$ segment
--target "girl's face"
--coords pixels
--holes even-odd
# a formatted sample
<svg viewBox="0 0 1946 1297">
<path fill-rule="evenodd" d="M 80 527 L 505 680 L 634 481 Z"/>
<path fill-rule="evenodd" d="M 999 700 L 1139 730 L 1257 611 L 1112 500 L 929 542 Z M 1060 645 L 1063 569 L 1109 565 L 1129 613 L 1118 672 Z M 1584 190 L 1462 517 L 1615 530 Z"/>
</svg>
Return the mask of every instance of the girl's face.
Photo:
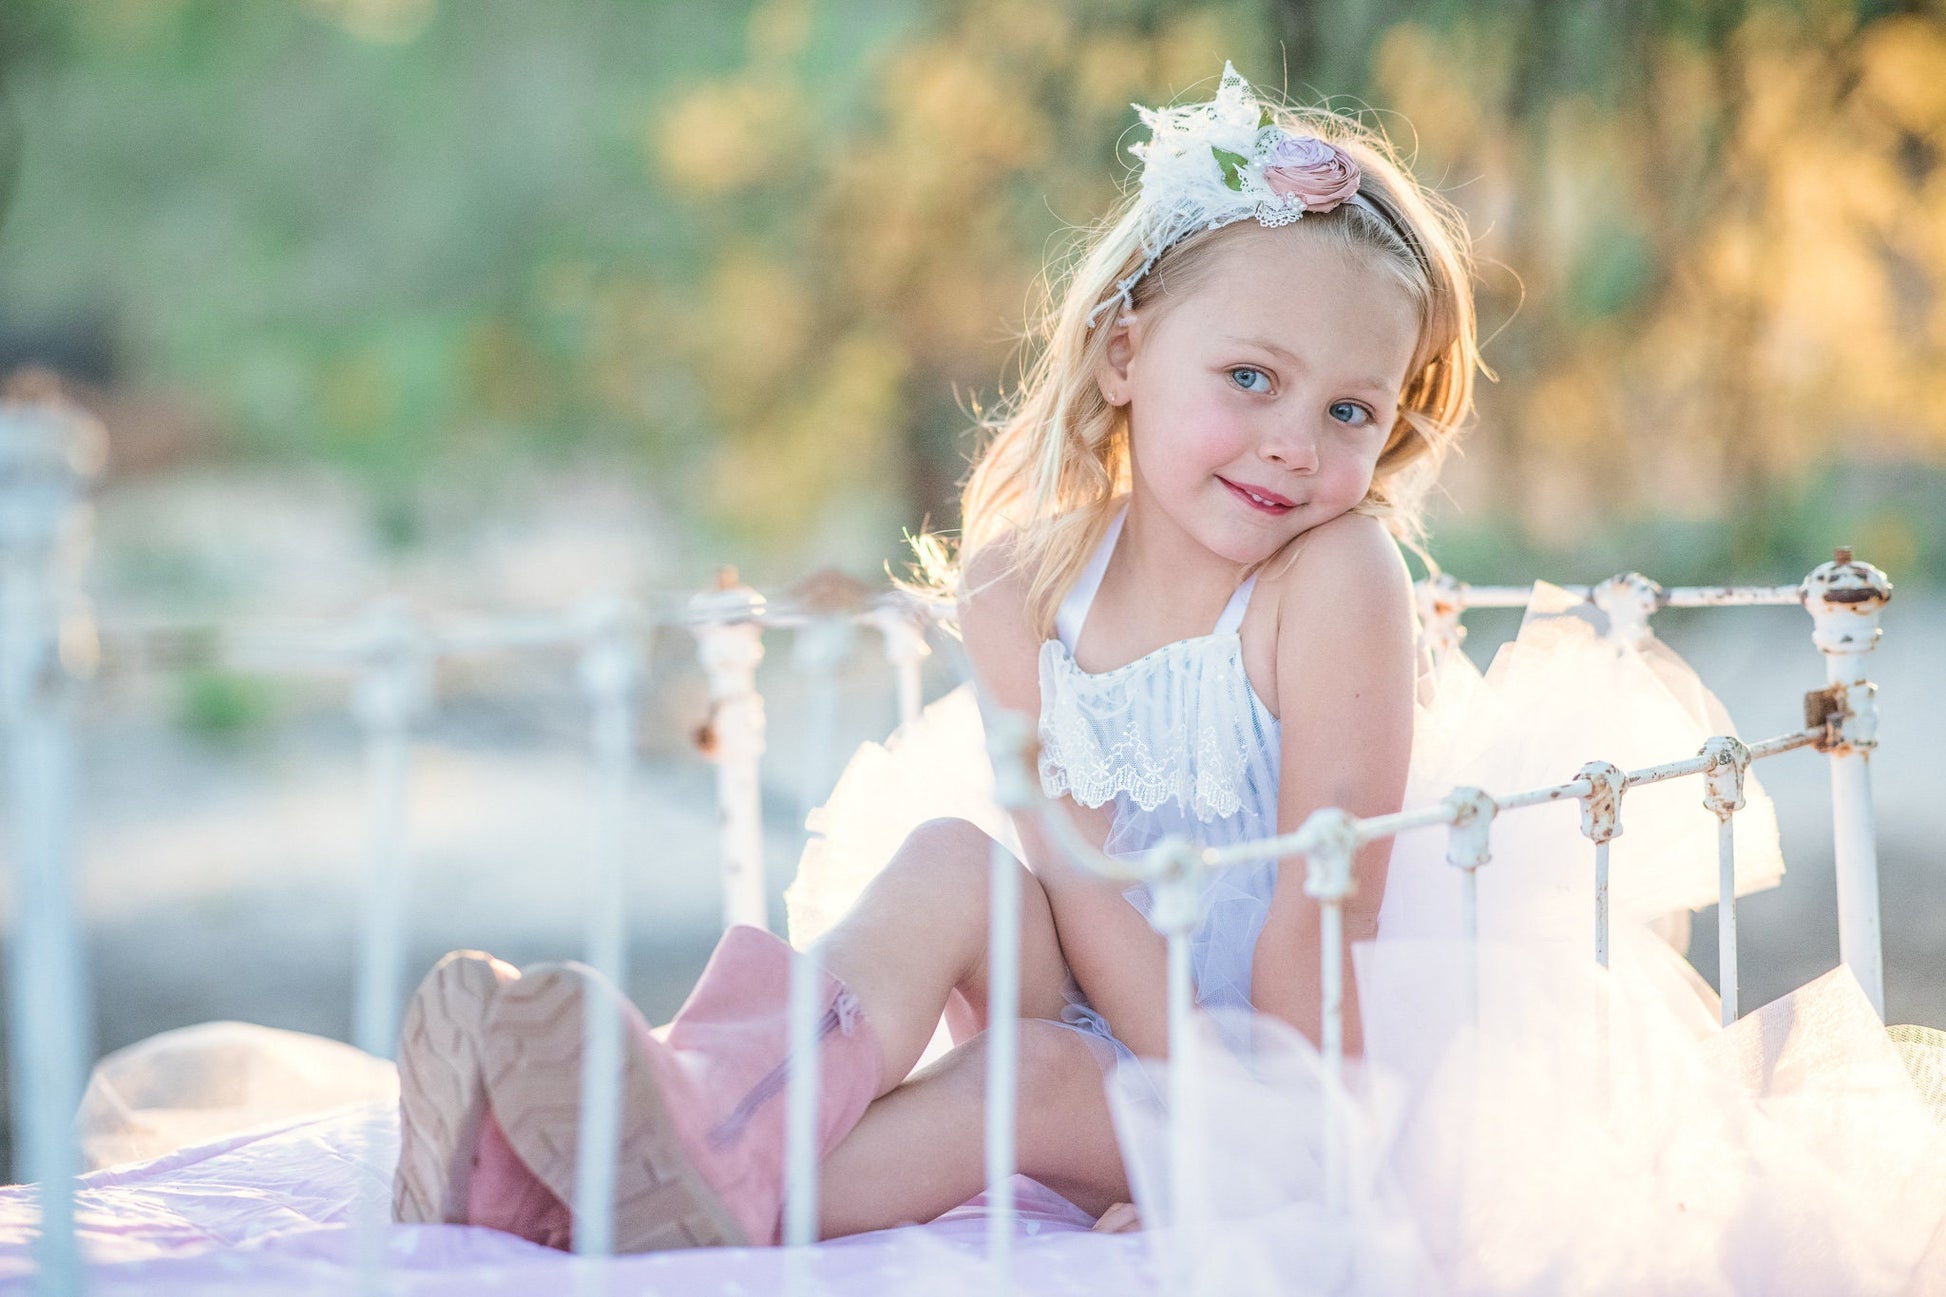
<svg viewBox="0 0 1946 1297">
<path fill-rule="evenodd" d="M 1268 230 L 1246 221 L 1230 229 L 1188 290 L 1144 305 L 1133 325 L 1117 324 L 1098 382 L 1109 402 L 1128 408 L 1134 493 L 1140 510 L 1157 509 L 1208 550 L 1238 564 L 1260 563 L 1300 533 L 1347 512 L 1366 497 L 1417 342 L 1417 314 L 1406 288 L 1386 272 L 1295 226 Z"/>
</svg>

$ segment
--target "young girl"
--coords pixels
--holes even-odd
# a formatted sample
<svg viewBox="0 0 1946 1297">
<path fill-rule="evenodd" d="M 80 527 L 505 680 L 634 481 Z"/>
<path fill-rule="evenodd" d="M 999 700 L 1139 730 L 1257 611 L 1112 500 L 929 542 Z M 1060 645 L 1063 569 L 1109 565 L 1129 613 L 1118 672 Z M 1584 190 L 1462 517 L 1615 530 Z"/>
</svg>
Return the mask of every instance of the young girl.
<svg viewBox="0 0 1946 1297">
<path fill-rule="evenodd" d="M 976 465 L 966 492 L 957 591 L 967 657 L 993 703 L 1040 717 L 1042 784 L 1106 850 L 1136 853 L 1173 830 L 1216 844 L 1291 829 L 1324 805 L 1367 816 L 1399 807 L 1410 755 L 1415 669 L 1412 590 L 1394 538 L 1412 536 L 1429 474 L 1467 416 L 1477 355 L 1466 233 L 1456 215 L 1413 180 L 1383 139 L 1341 115 L 1267 105 L 1228 66 L 1213 102 L 1141 114 L 1151 130 L 1138 189 L 1100 229 L 1055 298 L 1037 365 Z M 819 1053 L 822 1233 L 829 1237 L 935 1217 L 980 1191 L 990 836 L 965 819 L 921 824 L 812 952 L 825 980 Z M 400 1053 L 403 1131 L 395 1201 L 399 1220 L 487 1224 L 560 1247 L 570 1241 L 583 999 L 616 993 L 575 965 L 516 970 L 462 951 L 435 967 L 409 1007 Z M 779 1240 L 790 948 L 755 928 L 729 931 L 680 1014 L 656 1033 L 629 1007 L 617 1229 L 620 1250 Z M 1146 897 L 1068 867 L 1032 824 L 1022 822 L 1018 1168 L 1096 1215 L 1131 1196 L 1102 1081 L 1116 1060 L 1165 1054 L 1163 942 L 1145 919 Z M 1271 1014 L 1314 1036 L 1318 1028 L 1318 923 L 1299 874 L 1266 866 L 1212 882 L 1193 957 L 1199 1001 Z M 1347 939 L 1372 936 L 1385 886 L 1386 848 L 1362 853 Z M 913 1074 L 943 1012 L 959 1045 Z"/>
</svg>

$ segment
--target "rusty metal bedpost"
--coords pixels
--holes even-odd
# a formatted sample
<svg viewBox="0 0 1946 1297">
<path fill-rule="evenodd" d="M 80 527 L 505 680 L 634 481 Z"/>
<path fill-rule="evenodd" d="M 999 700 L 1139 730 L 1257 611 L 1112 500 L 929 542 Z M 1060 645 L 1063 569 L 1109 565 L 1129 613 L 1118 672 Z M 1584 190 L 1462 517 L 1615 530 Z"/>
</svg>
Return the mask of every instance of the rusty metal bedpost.
<svg viewBox="0 0 1946 1297">
<path fill-rule="evenodd" d="M 726 570 L 719 578 L 717 591 L 691 599 L 690 612 L 700 660 L 708 676 L 711 707 L 708 747 L 718 767 L 717 786 L 721 825 L 725 928 L 741 923 L 768 929 L 767 901 L 761 818 L 760 760 L 764 749 L 765 719 L 763 700 L 755 688 L 756 669 L 765 652 L 757 616 L 764 607 L 761 595 L 739 583 L 734 570 Z"/>
<path fill-rule="evenodd" d="M 1650 623 L 1652 616 L 1666 602 L 1666 593 L 1660 585 L 1639 573 L 1629 572 L 1604 580 L 1591 590 L 1590 599 L 1609 619 L 1606 637 L 1612 642 L 1637 649 L 1654 638 Z"/>
<path fill-rule="evenodd" d="M 1733 736 L 1712 736 L 1699 752 L 1709 763 L 1704 772 L 1706 787 L 1704 804 L 1719 820 L 1719 988 L 1721 1025 L 1728 1026 L 1738 1018 L 1738 966 L 1734 839 L 1734 813 L 1745 806 L 1744 779 L 1752 756 L 1748 747 Z"/>
<path fill-rule="evenodd" d="M 1461 620 L 1466 605 L 1467 587 L 1449 574 L 1441 573 L 1414 583 L 1421 624 L 1421 638 L 1427 650 L 1436 658 L 1443 654 L 1459 652 L 1466 636 L 1466 630 Z"/>
<path fill-rule="evenodd" d="M 1199 847 L 1185 840 L 1169 836 L 1149 849 L 1149 858 L 1161 867 L 1150 883 L 1154 899 L 1152 923 L 1166 938 L 1166 1002 L 1169 1057 L 1167 1107 L 1173 1245 L 1168 1250 L 1171 1291 L 1189 1292 L 1208 1234 L 1210 1199 L 1209 1150 L 1205 1137 L 1204 1046 L 1199 1036 L 1191 945 L 1202 911 L 1207 874 Z"/>
<path fill-rule="evenodd" d="M 1589 782 L 1591 792 L 1581 799 L 1581 830 L 1595 846 L 1595 944 L 1597 964 L 1607 969 L 1610 955 L 1609 853 L 1610 843 L 1623 832 L 1620 820 L 1620 804 L 1626 785 L 1626 774 L 1611 762 L 1593 761 L 1584 765 L 1576 776 Z"/>
<path fill-rule="evenodd" d="M 1471 949 L 1478 945 L 1478 869 L 1491 860 L 1490 845 L 1491 826 L 1499 808 L 1492 796 L 1479 788 L 1462 787 L 1453 789 L 1444 800 L 1453 810 L 1446 860 L 1462 871 L 1461 910 L 1462 939 Z"/>
<path fill-rule="evenodd" d="M 1892 594 L 1892 583 L 1877 567 L 1854 560 L 1850 550 L 1840 548 L 1832 561 L 1812 570 L 1799 588 L 1800 599 L 1814 621 L 1813 640 L 1827 662 L 1827 690 L 1812 695 L 1811 707 L 1821 707 L 1823 713 L 1806 721 L 1827 723 L 1829 734 L 1825 748 L 1830 757 L 1841 958 L 1857 977 L 1881 1018 L 1885 1015 L 1875 817 L 1868 756 L 1877 743 L 1876 686 L 1867 679 L 1867 658 L 1881 636 L 1880 613 Z"/>
</svg>

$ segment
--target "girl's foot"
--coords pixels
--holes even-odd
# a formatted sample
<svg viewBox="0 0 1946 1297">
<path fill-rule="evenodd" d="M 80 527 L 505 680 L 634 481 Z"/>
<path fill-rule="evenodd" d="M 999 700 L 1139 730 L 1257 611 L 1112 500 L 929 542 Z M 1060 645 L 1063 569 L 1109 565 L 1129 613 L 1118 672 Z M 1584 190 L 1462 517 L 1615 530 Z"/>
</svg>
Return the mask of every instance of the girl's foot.
<svg viewBox="0 0 1946 1297">
<path fill-rule="evenodd" d="M 490 1008 L 501 986 L 517 981 L 521 974 L 510 965 L 478 951 L 453 951 L 442 958 L 421 982 L 404 1015 L 399 1052 L 401 1126 L 399 1160 L 394 1181 L 393 1218 L 400 1223 L 467 1223 L 469 1192 L 487 1101 L 481 1070 L 481 1045 Z"/>
<path fill-rule="evenodd" d="M 592 970 L 576 963 L 534 965 L 493 1007 L 492 1030 L 481 1053 L 498 1120 L 508 1142 L 535 1176 L 563 1201 L 572 1202 L 579 1140 L 585 1015 L 592 996 L 623 1016 L 620 1136 L 614 1184 L 615 1252 L 626 1253 L 708 1246 L 742 1246 L 752 1241 L 722 1198 L 701 1174 L 684 1142 L 643 1046 L 650 1029 L 631 1003 Z"/>
<path fill-rule="evenodd" d="M 496 1127 L 521 1162 L 560 1204 L 572 1202 L 580 1129 L 585 1017 L 590 1005 L 620 1014 L 622 1031 L 621 1114 L 614 1184 L 614 1250 L 623 1253 L 698 1246 L 765 1245 L 779 1242 L 784 1191 L 785 1093 L 790 1069 L 788 1003 L 794 956 L 786 942 L 760 929 L 736 925 L 727 931 L 682 1009 L 666 1029 L 654 1032 L 622 993 L 591 969 L 575 964 L 538 965 L 495 995 L 478 1051 Z M 853 994 L 823 970 L 807 970 L 817 977 L 823 1010 L 816 1027 L 815 1054 L 804 1061 L 819 1073 L 817 1127 L 820 1156 L 851 1130 L 879 1090 L 880 1047 Z"/>
</svg>

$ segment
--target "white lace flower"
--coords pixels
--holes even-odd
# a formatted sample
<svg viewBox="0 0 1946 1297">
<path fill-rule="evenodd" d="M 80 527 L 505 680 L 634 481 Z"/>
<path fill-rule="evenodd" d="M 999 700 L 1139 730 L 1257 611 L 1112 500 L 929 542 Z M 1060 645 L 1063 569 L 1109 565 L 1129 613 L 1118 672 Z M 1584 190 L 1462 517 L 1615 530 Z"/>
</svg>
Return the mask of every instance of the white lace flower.
<svg viewBox="0 0 1946 1297">
<path fill-rule="evenodd" d="M 1132 289 L 1168 247 L 1198 229 L 1213 229 L 1251 217 L 1268 228 L 1299 221 L 1309 211 L 1328 211 L 1346 201 L 1370 206 L 1356 192 L 1359 176 L 1356 162 L 1334 145 L 1314 137 L 1287 134 L 1228 61 L 1214 100 L 1184 107 L 1151 109 L 1133 105 L 1152 137 L 1128 148 L 1142 163 L 1139 204 L 1144 261 L 1137 270 L 1117 283 L 1116 292 L 1092 310 L 1086 322 L 1091 329 L 1111 303 L 1133 309 Z"/>
</svg>

